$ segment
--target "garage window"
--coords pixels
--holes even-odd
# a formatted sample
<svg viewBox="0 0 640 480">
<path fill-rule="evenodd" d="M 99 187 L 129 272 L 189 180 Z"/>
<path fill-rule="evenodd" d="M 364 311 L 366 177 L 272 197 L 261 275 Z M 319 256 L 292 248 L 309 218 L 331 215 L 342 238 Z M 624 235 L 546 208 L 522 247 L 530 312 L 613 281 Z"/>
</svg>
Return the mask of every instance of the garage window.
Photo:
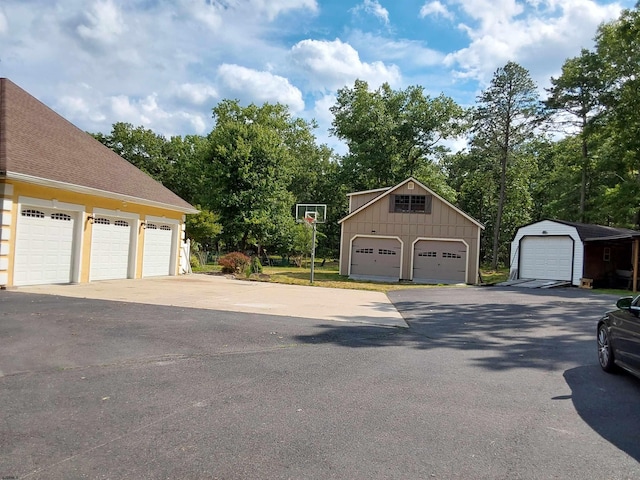
<svg viewBox="0 0 640 480">
<path fill-rule="evenodd" d="M 43 218 L 45 217 L 44 212 L 36 210 L 28 209 L 22 211 L 22 216 L 28 217 Z"/>
<path fill-rule="evenodd" d="M 458 259 L 461 258 L 461 255 L 455 253 L 447 252 L 443 252 L 442 255 L 443 259 L 444 258 Z"/>
<path fill-rule="evenodd" d="M 158 228 L 157 225 L 151 223 L 147 223 L 145 227 L 147 229 L 152 230 L 156 230 Z"/>
<path fill-rule="evenodd" d="M 114 222 L 114 225 L 117 226 L 124 227 L 128 227 L 129 225 L 128 221 L 118 220 Z"/>
<path fill-rule="evenodd" d="M 372 254 L 374 253 L 374 249 L 372 248 L 361 248 L 355 250 L 355 253 L 368 254 Z"/>
<path fill-rule="evenodd" d="M 391 195 L 390 202 L 390 212 L 395 213 L 422 213 L 431 214 L 432 196 L 430 195 Z"/>
<path fill-rule="evenodd" d="M 106 218 L 95 218 L 94 222 L 95 224 L 110 225 L 110 220 Z"/>
<path fill-rule="evenodd" d="M 378 249 L 378 254 L 381 255 L 396 255 L 396 253 L 394 250 L 384 249 Z"/>
<path fill-rule="evenodd" d="M 418 255 L 420 257 L 437 257 L 437 252 L 433 251 L 427 251 L 425 252 L 419 252 Z"/>
<path fill-rule="evenodd" d="M 71 216 L 67 214 L 61 213 L 53 213 L 50 217 L 54 220 L 71 221 Z"/>
<path fill-rule="evenodd" d="M 167 225 L 161 225 L 160 228 L 160 230 L 166 231 L 170 231 L 171 229 L 171 227 Z"/>
</svg>

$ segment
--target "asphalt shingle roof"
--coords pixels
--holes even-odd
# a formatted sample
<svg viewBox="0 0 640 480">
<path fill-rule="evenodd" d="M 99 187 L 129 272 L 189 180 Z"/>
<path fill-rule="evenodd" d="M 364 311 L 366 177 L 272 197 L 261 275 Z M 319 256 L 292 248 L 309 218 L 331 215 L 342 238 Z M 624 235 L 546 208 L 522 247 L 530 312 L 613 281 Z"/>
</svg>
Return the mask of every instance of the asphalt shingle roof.
<svg viewBox="0 0 640 480">
<path fill-rule="evenodd" d="M 636 236 L 640 236 L 640 232 L 634 230 L 623 228 L 612 227 L 593 224 L 585 224 L 560 220 L 552 220 L 556 222 L 575 227 L 582 241 L 593 240 L 616 239 L 630 238 Z"/>
<path fill-rule="evenodd" d="M 12 174 L 24 175 L 97 190 L 111 194 L 118 194 L 139 199 L 143 203 L 161 204 L 168 208 L 189 213 L 196 212 L 193 206 L 87 134 L 6 78 L 0 78 L 0 175 L 10 178 Z"/>
</svg>

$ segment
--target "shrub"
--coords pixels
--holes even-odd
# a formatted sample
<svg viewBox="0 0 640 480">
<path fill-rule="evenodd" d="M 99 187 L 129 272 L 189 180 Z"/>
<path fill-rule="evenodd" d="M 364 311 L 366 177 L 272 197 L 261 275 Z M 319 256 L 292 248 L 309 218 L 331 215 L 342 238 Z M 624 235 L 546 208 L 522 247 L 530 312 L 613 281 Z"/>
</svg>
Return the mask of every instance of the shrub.
<svg viewBox="0 0 640 480">
<path fill-rule="evenodd" d="M 192 268 L 197 268 L 201 266 L 201 263 L 197 255 L 193 253 L 191 253 L 190 258 L 190 263 Z"/>
<path fill-rule="evenodd" d="M 250 264 L 251 273 L 262 273 L 263 269 L 263 268 L 262 264 L 260 260 L 257 256 L 253 256 L 251 260 L 251 266 Z"/>
<path fill-rule="evenodd" d="M 240 252 L 233 252 L 223 256 L 219 258 L 218 263 L 222 268 L 222 273 L 229 273 L 233 274 L 243 272 L 250 262 L 249 257 L 244 254 Z"/>
</svg>

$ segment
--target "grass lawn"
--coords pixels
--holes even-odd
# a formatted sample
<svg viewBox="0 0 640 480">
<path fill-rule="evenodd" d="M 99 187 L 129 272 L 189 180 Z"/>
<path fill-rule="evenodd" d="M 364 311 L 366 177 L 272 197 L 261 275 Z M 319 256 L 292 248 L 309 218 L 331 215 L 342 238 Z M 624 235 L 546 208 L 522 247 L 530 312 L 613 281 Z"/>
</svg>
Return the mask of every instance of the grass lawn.
<svg viewBox="0 0 640 480">
<path fill-rule="evenodd" d="M 320 262 L 317 262 L 314 271 L 314 286 L 332 288 L 367 290 L 385 292 L 402 289 L 423 288 L 433 287 L 438 285 L 423 285 L 407 283 L 385 283 L 350 279 L 346 276 L 339 275 L 339 267 L 337 262 L 327 262 L 324 266 L 320 266 Z M 263 273 L 270 276 L 268 281 L 278 283 L 310 286 L 310 268 L 307 263 L 306 267 L 286 266 L 263 266 Z M 484 283 L 495 283 L 505 280 L 508 276 L 508 268 L 496 271 L 485 270 L 481 272 Z M 219 273 L 221 268 L 217 265 L 209 264 L 203 267 L 194 268 L 194 273 Z M 447 285 L 452 288 L 463 288 L 466 286 L 456 285 Z"/>
</svg>

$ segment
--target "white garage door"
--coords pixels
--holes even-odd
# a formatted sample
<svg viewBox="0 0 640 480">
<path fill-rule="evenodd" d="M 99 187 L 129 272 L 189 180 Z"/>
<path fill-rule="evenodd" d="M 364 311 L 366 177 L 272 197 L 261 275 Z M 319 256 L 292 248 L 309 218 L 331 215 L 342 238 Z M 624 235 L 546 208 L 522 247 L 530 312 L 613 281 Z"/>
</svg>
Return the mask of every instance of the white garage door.
<svg viewBox="0 0 640 480">
<path fill-rule="evenodd" d="M 171 266 L 172 230 L 169 225 L 165 225 L 153 223 L 147 223 L 145 227 L 144 238 L 143 271 L 143 277 L 170 275 Z"/>
<path fill-rule="evenodd" d="M 131 231 L 131 220 L 104 216 L 96 216 L 93 223 L 92 232 L 91 255 L 90 280 L 122 279 L 127 278 L 128 273 Z"/>
<path fill-rule="evenodd" d="M 463 242 L 453 241 L 421 240 L 415 243 L 414 252 L 413 280 L 416 282 L 435 283 L 462 283 L 466 282 L 467 249 Z"/>
<path fill-rule="evenodd" d="M 66 283 L 71 282 L 71 271 L 72 265 L 74 221 L 73 212 L 67 212 L 36 207 L 22 206 L 17 222 L 14 276 L 14 285 L 24 285 Z"/>
<path fill-rule="evenodd" d="M 399 280 L 400 276 L 401 248 L 400 242 L 396 239 L 359 237 L 354 240 L 352 245 L 351 262 L 351 276 L 358 277 L 376 277 L 393 280 Z"/>
<path fill-rule="evenodd" d="M 573 251 L 573 240 L 567 236 L 548 236 L 542 237 L 526 236 L 520 241 L 519 266 L 519 278 L 528 279 L 542 279 L 571 281 L 572 277 Z"/>
</svg>

